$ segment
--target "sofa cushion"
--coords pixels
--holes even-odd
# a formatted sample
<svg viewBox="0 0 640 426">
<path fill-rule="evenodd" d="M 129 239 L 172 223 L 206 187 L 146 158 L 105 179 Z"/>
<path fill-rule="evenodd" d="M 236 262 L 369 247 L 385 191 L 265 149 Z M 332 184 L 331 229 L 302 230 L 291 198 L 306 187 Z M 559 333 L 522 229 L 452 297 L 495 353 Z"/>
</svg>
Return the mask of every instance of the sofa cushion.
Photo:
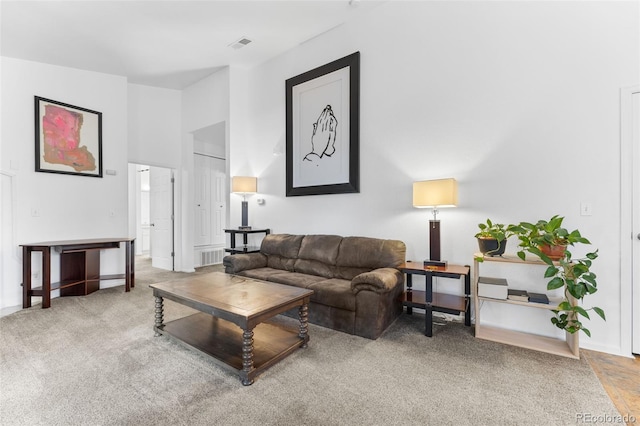
<svg viewBox="0 0 640 426">
<path fill-rule="evenodd" d="M 297 259 L 294 266 L 295 271 L 305 274 L 316 275 L 323 278 L 335 278 L 335 266 L 326 264 L 315 260 Z"/>
<path fill-rule="evenodd" d="M 271 282 L 305 288 L 310 288 L 310 286 L 321 281 L 325 281 L 325 278 L 318 276 L 292 272 L 278 271 L 278 273 L 270 274 L 267 280 Z"/>
<path fill-rule="evenodd" d="M 272 268 L 290 271 L 294 271 L 295 260 L 297 259 L 301 243 L 304 235 L 276 234 L 270 234 L 263 239 L 261 245 L 261 253 L 267 256 L 267 266 Z"/>
<path fill-rule="evenodd" d="M 235 273 L 238 275 L 246 277 L 265 281 L 269 281 L 269 277 L 272 275 L 284 272 L 281 270 L 268 267 L 259 268 L 246 270 Z"/>
<path fill-rule="evenodd" d="M 351 283 L 347 280 L 334 278 L 320 281 L 307 287 L 309 289 L 314 290 L 314 294 L 311 297 L 311 301 L 317 303 L 329 306 L 350 311 L 355 311 L 356 307 L 356 297 L 355 293 L 351 291 Z"/>
<path fill-rule="evenodd" d="M 269 234 L 262 240 L 260 252 L 266 255 L 275 255 L 287 258 L 291 258 L 293 259 L 297 258 L 301 243 L 304 237 L 303 235 L 277 234 Z"/>
<path fill-rule="evenodd" d="M 335 263 L 338 253 L 342 237 L 334 235 L 306 235 L 302 241 L 298 255 L 298 259 L 295 263 L 295 271 L 307 274 L 316 275 L 327 278 L 333 278 L 335 275 Z"/>
<path fill-rule="evenodd" d="M 298 254 L 299 259 L 315 260 L 326 264 L 333 265 L 335 264 L 343 237 L 335 235 L 306 235 L 302 240 Z"/>
<path fill-rule="evenodd" d="M 342 241 L 336 263 L 338 267 L 336 271 L 336 276 L 349 280 L 362 273 L 373 269 L 390 267 L 393 268 L 397 267 L 404 262 L 406 251 L 406 246 L 402 241 L 394 240 L 387 240 L 365 237 L 345 237 Z"/>
</svg>

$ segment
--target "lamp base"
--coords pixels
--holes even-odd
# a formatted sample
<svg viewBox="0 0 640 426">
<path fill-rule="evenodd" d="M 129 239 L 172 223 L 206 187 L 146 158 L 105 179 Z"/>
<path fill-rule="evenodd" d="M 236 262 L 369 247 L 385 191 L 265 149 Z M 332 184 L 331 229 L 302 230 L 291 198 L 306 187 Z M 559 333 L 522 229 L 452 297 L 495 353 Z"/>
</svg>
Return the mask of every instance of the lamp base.
<svg viewBox="0 0 640 426">
<path fill-rule="evenodd" d="M 424 260 L 424 267 L 438 267 L 445 268 L 447 265 L 447 261 L 436 260 L 432 260 L 428 259 L 426 260 Z"/>
</svg>

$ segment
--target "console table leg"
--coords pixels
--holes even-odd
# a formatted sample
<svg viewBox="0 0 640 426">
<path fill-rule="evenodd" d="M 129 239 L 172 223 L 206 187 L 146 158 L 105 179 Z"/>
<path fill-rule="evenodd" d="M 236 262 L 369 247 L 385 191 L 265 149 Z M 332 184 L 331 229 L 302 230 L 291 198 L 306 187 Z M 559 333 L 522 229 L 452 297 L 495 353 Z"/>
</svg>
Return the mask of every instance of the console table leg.
<svg viewBox="0 0 640 426">
<path fill-rule="evenodd" d="M 51 304 L 51 265 L 50 267 L 51 259 L 51 247 L 45 247 L 42 251 L 42 292 L 43 290 L 42 299 L 42 308 L 49 308 Z"/>
<path fill-rule="evenodd" d="M 306 348 L 309 340 L 308 333 L 308 305 L 309 304 L 305 303 L 299 307 L 298 314 L 299 319 L 300 323 L 299 328 L 299 336 L 302 340 L 301 348 Z"/>
<path fill-rule="evenodd" d="M 131 242 L 125 242 L 125 292 L 130 292 L 132 285 L 131 279 L 132 273 L 131 269 L 132 265 L 131 259 L 132 260 L 131 252 L 132 246 Z"/>
<path fill-rule="evenodd" d="M 155 332 L 154 337 L 162 336 L 159 330 L 163 324 L 163 298 L 155 295 L 155 328 L 154 326 Z"/>
<path fill-rule="evenodd" d="M 23 289 L 23 308 L 25 309 L 31 307 L 31 274 L 32 276 L 31 261 L 32 249 L 24 245 L 22 249 L 23 253 L 23 279 L 22 283 Z"/>
<path fill-rule="evenodd" d="M 253 384 L 253 378 L 250 377 L 250 374 L 254 368 L 253 359 L 253 338 L 254 334 L 252 329 L 248 330 L 244 329 L 243 332 L 242 357 L 243 361 L 243 368 L 240 374 L 241 380 L 243 385 L 247 386 Z"/>
</svg>

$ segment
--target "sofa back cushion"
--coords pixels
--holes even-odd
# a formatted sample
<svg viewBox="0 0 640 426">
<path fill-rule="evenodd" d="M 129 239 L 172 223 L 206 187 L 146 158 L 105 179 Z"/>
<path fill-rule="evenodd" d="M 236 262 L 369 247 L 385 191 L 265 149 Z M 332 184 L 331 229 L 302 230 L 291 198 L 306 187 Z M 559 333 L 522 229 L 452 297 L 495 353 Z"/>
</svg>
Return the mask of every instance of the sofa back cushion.
<svg viewBox="0 0 640 426">
<path fill-rule="evenodd" d="M 335 265 L 339 250 L 343 237 L 335 235 L 308 235 L 303 238 L 295 265 L 296 272 L 329 278 L 333 278 L 335 274 Z"/>
<path fill-rule="evenodd" d="M 335 273 L 337 277 L 350 280 L 360 273 L 379 268 L 396 268 L 402 264 L 405 260 L 406 252 L 406 246 L 402 241 L 396 240 L 388 240 L 364 237 L 345 237 L 342 241 L 336 261 L 337 268 Z"/>
<path fill-rule="evenodd" d="M 261 253 L 267 256 L 267 266 L 272 268 L 290 271 L 294 271 L 294 265 L 297 258 L 301 243 L 303 239 L 304 235 L 276 234 L 269 234 L 262 240 L 261 247 Z"/>
</svg>

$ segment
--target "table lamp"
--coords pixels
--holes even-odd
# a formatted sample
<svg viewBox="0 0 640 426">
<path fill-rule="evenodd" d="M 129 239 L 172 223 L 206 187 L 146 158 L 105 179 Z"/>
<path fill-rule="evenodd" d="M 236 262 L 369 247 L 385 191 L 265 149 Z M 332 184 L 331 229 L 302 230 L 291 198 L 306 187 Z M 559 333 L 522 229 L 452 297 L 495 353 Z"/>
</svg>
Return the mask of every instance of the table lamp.
<svg viewBox="0 0 640 426">
<path fill-rule="evenodd" d="M 440 223 L 437 219 L 438 208 L 453 207 L 457 206 L 457 183 L 455 179 L 451 178 L 444 179 L 413 182 L 413 206 L 417 208 L 433 208 L 433 219 L 429 221 L 430 255 L 430 259 L 424 261 L 424 266 L 431 266 L 442 267 L 446 266 L 447 262 L 441 260 L 440 243 Z"/>
<path fill-rule="evenodd" d="M 235 193 L 242 194 L 243 198 L 242 205 L 242 212 L 241 225 L 238 229 L 249 230 L 252 228 L 248 224 L 248 203 L 246 199 L 247 194 L 252 194 L 257 192 L 257 177 L 239 176 L 234 176 L 232 179 L 232 192 Z"/>
</svg>

